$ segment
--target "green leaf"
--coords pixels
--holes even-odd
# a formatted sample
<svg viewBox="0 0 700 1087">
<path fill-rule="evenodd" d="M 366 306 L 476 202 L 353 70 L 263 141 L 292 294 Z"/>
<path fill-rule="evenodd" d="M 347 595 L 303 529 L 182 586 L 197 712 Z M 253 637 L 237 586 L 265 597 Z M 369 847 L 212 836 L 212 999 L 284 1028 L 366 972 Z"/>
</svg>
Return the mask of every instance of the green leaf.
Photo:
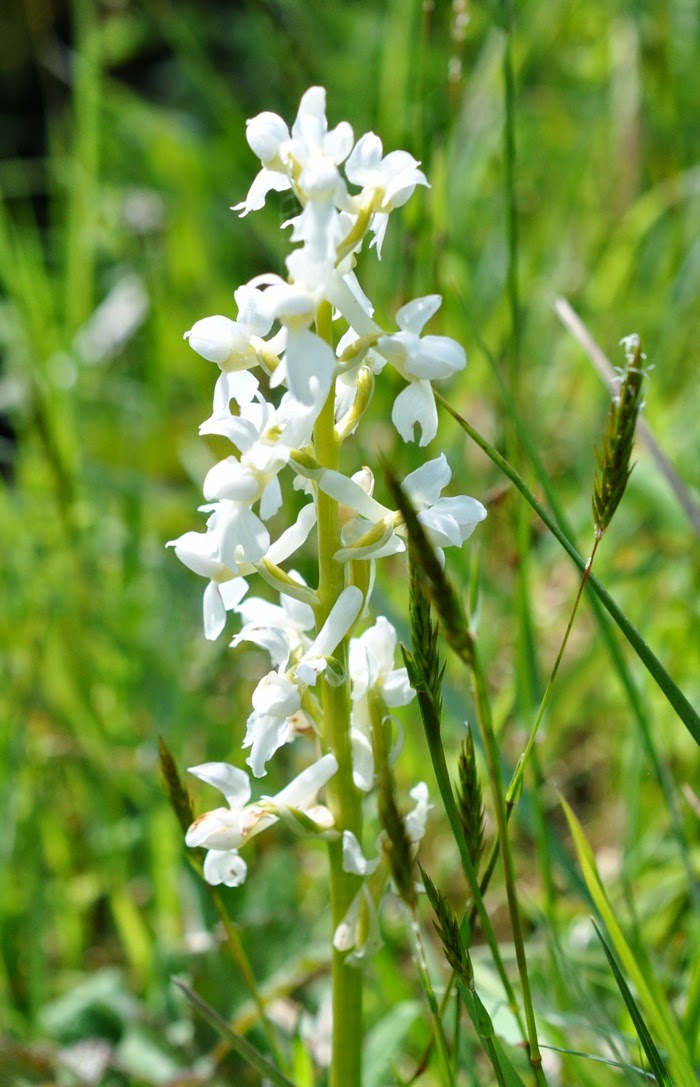
<svg viewBox="0 0 700 1087">
<path fill-rule="evenodd" d="M 197 994 L 177 978 L 172 978 L 174 983 L 209 1023 L 218 1034 L 227 1041 L 233 1050 L 275 1087 L 295 1087 L 262 1053 L 246 1039 L 234 1031 L 226 1021 L 205 1001 Z"/>
<path fill-rule="evenodd" d="M 365 1043 L 363 1066 L 363 1079 L 364 1087 L 385 1087 L 392 1064 L 399 1055 L 404 1040 L 409 1029 L 420 1013 L 420 1004 L 415 1001 L 405 1001 L 395 1006 L 368 1034 Z"/>
<path fill-rule="evenodd" d="M 640 1010 L 629 988 L 613 954 L 597 924 L 593 921 L 594 927 L 602 945 L 619 989 L 634 1025 L 650 1066 L 658 1083 L 672 1087 L 672 1083 L 667 1070 L 653 1040 Z"/>
<path fill-rule="evenodd" d="M 580 824 L 567 802 L 562 798 L 561 802 L 568 822 L 586 885 L 596 907 L 606 926 L 616 951 L 626 971 L 636 988 L 647 1017 L 661 1043 L 667 1051 L 675 1080 L 683 1087 L 697 1087 L 698 1081 L 693 1069 L 686 1046 L 677 1023 L 663 991 L 653 975 L 646 976 L 640 966 L 622 931 L 598 874 L 593 853 Z"/>
<path fill-rule="evenodd" d="M 458 979 L 457 984 L 461 996 L 473 1025 L 482 1042 L 484 1049 L 492 1064 L 500 1087 L 525 1087 L 524 1083 L 512 1064 L 504 1047 L 495 1034 L 489 1013 L 475 990 L 467 986 Z"/>
</svg>

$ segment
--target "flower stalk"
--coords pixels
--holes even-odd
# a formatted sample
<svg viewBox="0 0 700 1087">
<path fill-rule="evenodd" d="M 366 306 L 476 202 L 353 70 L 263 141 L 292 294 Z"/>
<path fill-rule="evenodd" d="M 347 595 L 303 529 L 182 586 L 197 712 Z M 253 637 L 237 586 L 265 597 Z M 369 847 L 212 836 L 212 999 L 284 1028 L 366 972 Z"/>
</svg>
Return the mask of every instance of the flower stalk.
<svg viewBox="0 0 700 1087">
<path fill-rule="evenodd" d="M 361 840 L 362 822 L 361 796 L 353 781 L 350 731 L 351 709 L 349 678 L 347 674 L 347 639 L 343 640 L 334 652 L 346 676 L 338 686 L 324 679 L 321 692 L 323 729 L 321 739 L 323 746 L 335 754 L 340 769 L 327 787 L 328 804 L 337 826 L 347 829 Z M 332 1050 L 334 1055 L 330 1073 L 329 1087 L 349 1087 L 361 1083 L 362 1021 L 362 973 L 347 963 L 344 955 L 333 946 L 332 955 Z M 345 567 L 332 558 L 341 546 L 339 507 L 338 501 L 319 489 L 316 494 L 319 579 L 318 593 L 317 626 L 321 627 L 345 586 Z M 328 842 L 330 874 L 330 901 L 333 932 L 341 924 L 357 892 L 360 878 L 344 870 L 342 844 L 338 838 Z M 335 429 L 334 413 L 335 397 L 331 391 L 319 416 L 314 433 L 314 452 L 319 465 L 326 470 L 339 470 L 341 443 Z M 327 342 L 332 343 L 331 306 L 324 302 L 316 318 L 317 333 Z"/>
<path fill-rule="evenodd" d="M 211 414 L 199 432 L 229 439 L 234 452 L 208 470 L 203 486 L 208 518 L 205 533 L 190 531 L 170 543 L 179 559 L 207 581 L 203 602 L 204 633 L 211 641 L 221 636 L 232 614 L 243 622 L 230 644 L 252 643 L 269 655 L 271 667 L 255 688 L 242 742 L 254 778 L 264 778 L 274 754 L 301 735 L 315 739 L 321 755 L 273 796 L 253 790 L 247 771 L 226 763 L 204 763 L 189 772 L 224 795 L 226 804 L 194 819 L 186 830 L 186 845 L 206 849 L 202 871 L 208 884 L 238 887 L 248 876 L 242 849 L 281 820 L 299 835 L 325 838 L 328 847 L 332 941 L 332 1027 L 329 1087 L 360 1087 L 362 1071 L 362 963 L 381 943 L 378 906 L 390 882 L 389 856 L 366 859 L 361 848 L 364 797 L 388 782 L 395 751 L 371 733 L 376 718 L 382 734 L 391 708 L 406 705 L 413 696 L 405 668 L 395 667 L 396 631 L 385 617 L 370 614 L 375 560 L 405 551 L 406 526 L 401 513 L 374 499 L 374 475 L 368 466 L 349 478 L 342 473 L 341 446 L 354 435 L 370 405 L 376 380 L 387 364 L 406 382 L 393 405 L 392 420 L 403 440 L 427 444 L 437 433 L 437 412 L 432 380 L 447 378 L 467 365 L 464 349 L 448 336 L 424 334 L 424 327 L 441 306 L 439 294 L 412 300 L 397 311 L 397 331 L 381 328 L 355 274 L 356 257 L 369 237 L 378 258 L 391 212 L 428 181 L 407 151 L 384 152 L 378 136 L 368 132 L 356 142 L 349 123 L 327 127 L 324 88 L 313 87 L 304 95 L 291 131 L 279 116 L 264 112 L 248 122 L 247 140 L 262 165 L 238 211 L 244 216 L 263 207 L 270 192 L 292 192 L 301 210 L 289 223 L 293 248 L 285 260 L 288 276 L 265 272 L 235 290 L 236 320 L 220 314 L 197 320 L 186 336 L 193 350 L 219 368 Z M 443 494 L 452 476 L 443 454 L 410 473 L 403 482 L 433 547 L 461 546 L 487 514 L 476 498 Z M 417 806 L 404 817 L 393 807 L 393 835 L 414 858 L 430 808 L 427 787 L 422 781 L 409 791 Z M 291 472 L 294 487 L 311 498 L 275 540 L 268 526 L 284 506 L 283 481 Z M 313 534 L 317 543 L 318 581 L 314 589 L 288 563 Z M 250 595 L 248 580 L 256 574 L 280 601 Z M 255 371 L 262 371 L 271 396 L 264 395 Z M 414 884 L 397 887 L 408 898 Z M 355 626 L 374 621 L 355 637 Z"/>
</svg>

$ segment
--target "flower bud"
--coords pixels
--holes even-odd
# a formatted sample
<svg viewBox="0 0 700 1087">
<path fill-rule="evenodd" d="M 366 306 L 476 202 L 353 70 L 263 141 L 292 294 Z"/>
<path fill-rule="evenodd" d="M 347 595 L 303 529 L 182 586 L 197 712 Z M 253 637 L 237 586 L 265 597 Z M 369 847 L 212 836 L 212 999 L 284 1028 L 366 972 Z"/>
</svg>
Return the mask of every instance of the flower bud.
<svg viewBox="0 0 700 1087">
<path fill-rule="evenodd" d="M 274 113 L 267 111 L 259 114 L 247 122 L 246 133 L 247 142 L 256 156 L 265 164 L 270 163 L 277 158 L 281 144 L 290 138 L 289 131 L 284 121 Z"/>
<path fill-rule="evenodd" d="M 189 331 L 184 334 L 184 338 L 188 340 L 192 348 L 205 359 L 215 363 L 223 370 L 243 368 L 235 365 L 235 361 L 244 359 L 248 355 L 252 356 L 249 364 L 255 363 L 255 356 L 251 350 L 249 338 L 242 333 L 239 324 L 224 316 L 216 315 L 197 321 Z"/>
</svg>

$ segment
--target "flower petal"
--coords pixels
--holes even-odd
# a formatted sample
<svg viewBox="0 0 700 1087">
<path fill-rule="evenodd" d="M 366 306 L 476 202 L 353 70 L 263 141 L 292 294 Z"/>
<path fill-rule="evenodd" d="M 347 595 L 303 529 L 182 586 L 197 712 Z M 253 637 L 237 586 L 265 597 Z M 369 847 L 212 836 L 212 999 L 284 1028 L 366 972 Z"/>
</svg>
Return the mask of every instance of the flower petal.
<svg viewBox="0 0 700 1087">
<path fill-rule="evenodd" d="M 293 554 L 307 539 L 316 521 L 316 514 L 315 503 L 311 502 L 302 508 L 295 523 L 283 532 L 280 536 L 269 548 L 266 556 L 269 562 L 279 565 Z"/>
<path fill-rule="evenodd" d="M 247 875 L 247 864 L 236 850 L 209 850 L 204 861 L 203 872 L 206 882 L 215 886 L 222 884 L 231 887 L 237 887 L 245 882 Z"/>
<path fill-rule="evenodd" d="M 401 667 L 381 676 L 380 687 L 382 695 L 388 707 L 392 708 L 406 705 L 414 699 L 416 693 L 410 684 L 406 667 Z"/>
<path fill-rule="evenodd" d="M 199 779 L 219 790 L 225 797 L 231 808 L 240 808 L 250 800 L 251 790 L 249 776 L 245 771 L 224 762 L 211 762 L 188 768 L 188 772 Z"/>
<path fill-rule="evenodd" d="M 368 495 L 363 488 L 353 480 L 334 470 L 326 470 L 319 479 L 318 485 L 321 490 L 374 524 L 382 520 L 391 512 Z"/>
<path fill-rule="evenodd" d="M 455 372 L 463 370 L 466 365 L 466 353 L 462 345 L 450 337 L 442 336 L 426 336 L 421 339 L 418 351 L 405 360 L 404 367 L 406 374 L 417 378 L 438 379 L 449 377 Z"/>
<path fill-rule="evenodd" d="M 428 380 L 417 380 L 406 387 L 395 400 L 392 411 L 392 421 L 404 441 L 415 441 L 414 429 L 417 423 L 421 431 L 420 446 L 425 446 L 436 436 L 438 425 L 438 417 L 432 388 Z"/>
<path fill-rule="evenodd" d="M 281 669 L 285 669 L 289 660 L 290 650 L 289 640 L 284 630 L 258 624 L 247 624 L 233 639 L 230 643 L 230 647 L 234 648 L 243 642 L 249 642 L 269 652 L 272 664 Z"/>
<path fill-rule="evenodd" d="M 363 792 L 370 792 L 374 782 L 374 757 L 371 743 L 365 733 L 354 727 L 351 731 L 351 740 L 353 760 L 353 778 L 355 786 Z"/>
<path fill-rule="evenodd" d="M 283 807 L 297 808 L 303 810 L 311 805 L 319 789 L 323 787 L 337 771 L 338 765 L 336 757 L 332 754 L 327 754 L 305 769 L 271 800 L 277 805 Z"/>
<path fill-rule="evenodd" d="M 440 294 L 435 294 L 422 297 L 414 300 L 401 307 L 396 314 L 396 320 L 400 329 L 417 334 L 421 332 L 424 326 L 441 306 L 442 298 Z"/>
<path fill-rule="evenodd" d="M 224 629 L 226 621 L 226 609 L 221 596 L 219 585 L 211 580 L 204 591 L 203 602 L 203 621 L 205 638 L 212 641 L 216 640 Z"/>
<path fill-rule="evenodd" d="M 307 329 L 297 329 L 289 326 L 286 356 L 287 376 L 287 383 L 290 393 L 301 403 L 308 406 L 323 404 L 328 394 L 335 370 L 336 361 L 334 352 L 328 344 L 318 336 Z"/>
<path fill-rule="evenodd" d="M 443 453 L 438 457 L 425 463 L 405 477 L 402 487 L 414 507 L 418 511 L 434 506 L 445 487 L 449 484 L 452 474 L 447 458 Z"/>
<path fill-rule="evenodd" d="M 293 731 L 287 718 L 255 712 L 248 717 L 246 734 L 242 747 L 251 747 L 251 752 L 246 761 L 250 767 L 255 777 L 263 777 L 266 773 L 265 765 L 277 750 L 292 738 Z"/>
<path fill-rule="evenodd" d="M 410 792 L 410 796 L 416 801 L 416 807 L 404 817 L 404 822 L 407 834 L 410 840 L 416 844 L 424 837 L 428 814 L 433 806 L 429 802 L 428 786 L 423 782 L 419 782 Z"/>
<path fill-rule="evenodd" d="M 290 138 L 289 130 L 283 119 L 273 112 L 265 111 L 246 121 L 246 139 L 253 152 L 264 164 L 270 162 L 278 156 L 281 144 Z"/>
<path fill-rule="evenodd" d="M 348 586 L 342 592 L 336 601 L 324 624 L 308 652 L 308 657 L 327 657 L 332 654 L 351 628 L 360 612 L 364 601 L 363 593 L 357 586 Z"/>
<path fill-rule="evenodd" d="M 356 875 L 364 877 L 374 872 L 380 863 L 380 856 L 372 860 L 367 860 L 364 855 L 358 839 L 352 831 L 344 830 L 342 837 L 343 871 Z"/>
</svg>

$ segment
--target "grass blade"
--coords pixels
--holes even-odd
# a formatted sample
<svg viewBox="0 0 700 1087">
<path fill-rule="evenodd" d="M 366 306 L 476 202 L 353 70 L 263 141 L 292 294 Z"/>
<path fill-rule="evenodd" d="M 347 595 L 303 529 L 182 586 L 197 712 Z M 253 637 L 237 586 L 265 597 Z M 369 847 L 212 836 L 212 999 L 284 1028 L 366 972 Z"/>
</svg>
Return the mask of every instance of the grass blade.
<svg viewBox="0 0 700 1087">
<path fill-rule="evenodd" d="M 234 1031 L 226 1021 L 205 1001 L 197 994 L 177 978 L 171 979 L 214 1029 L 230 1046 L 240 1056 L 265 1079 L 275 1087 L 294 1087 L 293 1083 L 289 1080 L 254 1046 L 246 1039 Z"/>
<path fill-rule="evenodd" d="M 634 984 L 648 1019 L 661 1043 L 667 1051 L 675 1080 L 679 1087 L 697 1087 L 697 1079 L 678 1025 L 661 987 L 651 973 L 645 975 L 626 939 L 600 879 L 592 850 L 574 813 L 563 797 L 562 803 L 586 885 L 600 916 L 604 922 L 616 951 L 628 975 Z"/>
<path fill-rule="evenodd" d="M 588 579 L 588 584 L 624 635 L 696 742 L 700 747 L 700 717 L 656 656 L 599 581 L 591 574 Z M 459 425 L 511 481 L 561 545 L 581 572 L 585 571 L 587 563 L 539 501 L 513 466 L 456 411 L 442 395 L 436 394 L 437 398 Z"/>
<path fill-rule="evenodd" d="M 658 1083 L 666 1087 L 672 1087 L 672 1082 L 662 1059 L 658 1051 L 641 1012 L 629 988 L 613 954 L 594 919 L 593 924 L 609 963 L 619 989 L 634 1025 L 640 1042 L 649 1062 L 650 1067 Z"/>
</svg>

